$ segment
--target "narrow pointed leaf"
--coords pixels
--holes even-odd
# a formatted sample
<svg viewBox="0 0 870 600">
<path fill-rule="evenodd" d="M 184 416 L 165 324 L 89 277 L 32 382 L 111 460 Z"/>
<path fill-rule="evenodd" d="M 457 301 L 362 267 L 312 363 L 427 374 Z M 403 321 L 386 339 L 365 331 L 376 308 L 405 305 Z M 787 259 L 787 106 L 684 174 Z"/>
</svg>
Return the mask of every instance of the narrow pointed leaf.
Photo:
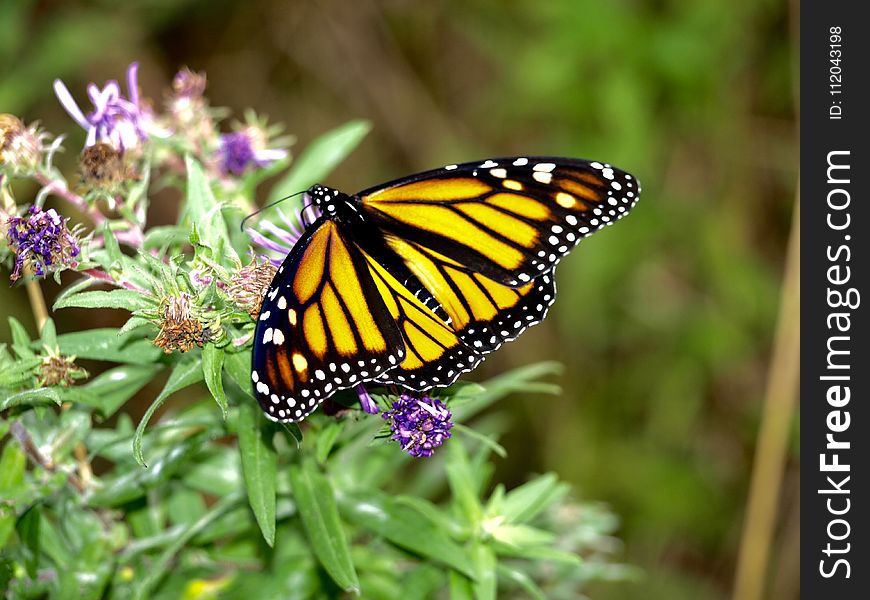
<svg viewBox="0 0 870 600">
<path fill-rule="evenodd" d="M 243 403 L 239 408 L 237 430 L 242 469 L 249 503 L 265 540 L 269 546 L 273 546 L 275 541 L 276 521 L 276 497 L 277 455 L 270 439 L 271 428 L 265 427 L 265 419 L 256 403 Z"/>
<path fill-rule="evenodd" d="M 222 375 L 222 370 L 224 359 L 224 350 L 209 343 L 204 346 L 202 352 L 202 366 L 204 378 L 207 386 L 213 397 L 222 411 L 222 417 L 226 420 L 228 407 L 225 393 L 223 388 Z"/>
<path fill-rule="evenodd" d="M 327 477 L 319 471 L 316 462 L 312 459 L 307 457 L 302 460 L 300 465 L 291 465 L 289 472 L 291 485 L 300 516 L 308 538 L 316 557 L 326 571 L 340 588 L 350 592 L 359 592 L 359 580 L 350 556 L 350 549 L 336 503 L 335 494 Z"/>
<path fill-rule="evenodd" d="M 306 190 L 312 185 L 321 181 L 359 144 L 371 128 L 371 123 L 361 120 L 354 120 L 324 134 L 308 145 L 295 161 L 288 174 L 278 181 L 271 191 L 269 203 L 298 192 Z"/>
<path fill-rule="evenodd" d="M 471 566 L 470 558 L 464 548 L 449 538 L 438 522 L 431 519 L 411 505 L 373 490 L 368 490 L 364 493 L 350 493 L 342 495 L 339 505 L 342 513 L 347 520 L 384 538 L 399 547 L 442 564 L 458 571 L 470 577 L 474 577 L 475 573 Z"/>
<path fill-rule="evenodd" d="M 156 411 L 169 396 L 177 391 L 202 380 L 203 376 L 199 361 L 195 359 L 190 359 L 177 364 L 170 375 L 163 389 L 148 409 L 137 427 L 133 441 L 133 448 L 134 458 L 141 465 L 146 467 L 142 450 L 142 440 L 147 424 Z"/>
</svg>

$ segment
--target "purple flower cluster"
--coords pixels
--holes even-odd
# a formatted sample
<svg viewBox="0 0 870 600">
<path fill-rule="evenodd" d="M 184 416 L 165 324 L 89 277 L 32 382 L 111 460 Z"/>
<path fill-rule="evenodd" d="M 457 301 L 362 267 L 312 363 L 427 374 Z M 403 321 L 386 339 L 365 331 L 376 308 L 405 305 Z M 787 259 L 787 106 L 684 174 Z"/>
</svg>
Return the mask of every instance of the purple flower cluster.
<svg viewBox="0 0 870 600">
<path fill-rule="evenodd" d="M 259 148 L 253 132 L 247 130 L 243 130 L 221 135 L 218 156 L 219 165 L 222 172 L 237 177 L 243 175 L 249 167 L 264 167 L 287 156 L 287 150 Z"/>
<path fill-rule="evenodd" d="M 46 211 L 32 205 L 28 214 L 22 217 L 10 216 L 7 222 L 8 227 L 7 238 L 9 245 L 15 255 L 15 267 L 11 277 L 12 282 L 21 276 L 25 264 L 29 264 L 35 275 L 42 276 L 49 272 L 75 265 L 75 259 L 80 253 L 80 249 L 75 238 L 66 226 L 67 218 L 61 217 L 53 208 Z"/>
<path fill-rule="evenodd" d="M 442 401 L 426 396 L 416 398 L 406 393 L 401 395 L 397 401 L 393 403 L 391 411 L 385 412 L 382 416 L 389 424 L 392 434 L 391 439 L 400 442 L 404 451 L 414 457 L 430 457 L 436 448 L 442 445 L 451 436 L 450 429 L 454 426 L 450 419 L 453 416 Z"/>
<path fill-rule="evenodd" d="M 151 115 L 140 105 L 137 75 L 138 63 L 132 63 L 127 70 L 127 87 L 129 99 L 122 96 L 119 83 L 114 80 L 108 81 L 102 90 L 96 84 L 89 84 L 87 88 L 88 95 L 94 107 L 92 112 L 84 114 L 63 82 L 59 80 L 54 80 L 54 90 L 63 107 L 76 122 L 88 132 L 85 146 L 89 147 L 99 142 L 107 142 L 120 152 L 136 147 L 148 137 L 148 122 Z"/>
</svg>

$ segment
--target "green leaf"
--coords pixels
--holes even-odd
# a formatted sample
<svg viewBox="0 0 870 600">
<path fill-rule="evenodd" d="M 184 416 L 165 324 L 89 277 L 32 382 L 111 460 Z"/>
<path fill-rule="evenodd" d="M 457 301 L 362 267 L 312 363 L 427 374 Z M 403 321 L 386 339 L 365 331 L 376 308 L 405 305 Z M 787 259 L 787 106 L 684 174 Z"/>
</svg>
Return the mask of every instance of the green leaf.
<svg viewBox="0 0 870 600">
<path fill-rule="evenodd" d="M 53 403 L 59 406 L 62 402 L 60 392 L 58 388 L 50 387 L 43 387 L 41 388 L 27 390 L 14 394 L 8 396 L 0 400 L 0 411 L 16 406 L 36 406 Z"/>
<path fill-rule="evenodd" d="M 224 349 L 218 348 L 213 344 L 209 343 L 204 346 L 202 350 L 202 365 L 203 373 L 206 384 L 214 399 L 222 411 L 222 416 L 226 421 L 228 406 L 226 396 L 223 388 L 222 375 L 222 370 L 224 359 Z"/>
<path fill-rule="evenodd" d="M 189 228 L 173 225 L 168 226 L 160 226 L 149 229 L 144 236 L 143 245 L 143 250 L 158 249 L 173 245 L 178 245 L 187 243 L 189 236 Z"/>
<path fill-rule="evenodd" d="M 16 388 L 26 384 L 30 385 L 35 375 L 34 371 L 42 362 L 42 358 L 33 355 L 31 358 L 25 358 L 8 363 L 3 365 L 0 371 L 0 388 Z"/>
<path fill-rule="evenodd" d="M 234 507 L 241 499 L 241 494 L 233 493 L 218 500 L 204 516 L 181 531 L 177 537 L 152 564 L 144 576 L 136 585 L 133 597 L 136 600 L 150 598 L 154 589 L 167 573 L 175 555 L 183 549 L 189 540 L 204 530 Z"/>
<path fill-rule="evenodd" d="M 470 566 L 470 558 L 464 549 L 448 537 L 447 533 L 437 521 L 430 519 L 428 515 L 410 504 L 390 497 L 375 490 L 343 494 L 338 502 L 342 513 L 348 521 L 383 537 L 399 547 L 452 568 L 470 577 L 474 577 L 474 572 Z"/>
<path fill-rule="evenodd" d="M 460 423 L 456 423 L 454 426 L 456 431 L 475 439 L 483 444 L 502 458 L 507 458 L 507 450 L 490 436 L 482 433 L 470 427 L 465 426 Z"/>
<path fill-rule="evenodd" d="M 340 421 L 331 421 L 319 431 L 316 437 L 315 444 L 315 455 L 317 462 L 324 465 L 337 438 L 344 428 L 344 423 Z"/>
<path fill-rule="evenodd" d="M 58 345 L 62 354 L 79 358 L 143 365 L 149 365 L 159 360 L 164 352 L 150 341 L 141 337 L 141 332 L 135 332 L 119 335 L 117 330 L 109 328 L 101 328 L 58 335 Z"/>
<path fill-rule="evenodd" d="M 271 427 L 263 427 L 265 419 L 256 403 L 244 403 L 239 407 L 238 426 L 238 438 L 242 469 L 245 481 L 249 503 L 265 540 L 269 546 L 274 546 L 276 526 L 276 498 L 277 454 L 270 440 Z"/>
<path fill-rule="evenodd" d="M 30 348 L 30 339 L 25 328 L 18 320 L 13 317 L 9 317 L 8 320 L 12 336 L 12 348 L 19 358 L 32 358 L 35 354 Z"/>
<path fill-rule="evenodd" d="M 123 259 L 123 255 L 121 251 L 116 237 L 111 228 L 111 222 L 107 220 L 102 227 L 102 231 L 104 242 L 104 249 L 109 260 L 107 271 L 115 269 L 119 267 Z"/>
<path fill-rule="evenodd" d="M 472 545 L 471 554 L 476 576 L 472 586 L 475 600 L 495 600 L 497 596 L 497 576 L 496 571 L 497 561 L 495 553 L 488 545 L 478 542 Z"/>
<path fill-rule="evenodd" d="M 199 162 L 188 154 L 185 158 L 188 177 L 186 210 L 191 225 L 195 225 L 202 244 L 210 248 L 214 253 L 212 257 L 216 259 L 229 258 L 238 262 L 238 258 L 228 242 L 229 238 L 227 227 L 221 212 L 221 205 L 216 201 L 208 178 L 205 174 Z"/>
<path fill-rule="evenodd" d="M 247 350 L 242 352 L 229 352 L 225 353 L 224 362 L 224 370 L 242 391 L 253 399 L 250 392 L 252 384 L 251 375 L 251 351 Z"/>
<path fill-rule="evenodd" d="M 497 572 L 500 577 L 522 588 L 532 598 L 536 600 L 547 600 L 546 595 L 542 589 L 535 583 L 533 579 L 523 572 L 510 566 L 500 563 L 497 567 Z"/>
<path fill-rule="evenodd" d="M 40 333 L 41 337 L 41 341 L 43 345 L 53 349 L 57 346 L 57 335 L 54 321 L 50 318 L 48 318 L 43 325 Z"/>
<path fill-rule="evenodd" d="M 142 311 L 157 308 L 157 303 L 154 298 L 133 290 L 123 289 L 114 289 L 106 291 L 101 290 L 93 291 L 86 291 L 66 296 L 56 301 L 53 307 L 54 310 L 71 307 L 86 308 L 103 308 L 124 309 L 130 311 Z"/>
<path fill-rule="evenodd" d="M 199 361 L 194 358 L 180 362 L 175 366 L 163 389 L 148 409 L 137 427 L 133 440 L 133 451 L 135 460 L 142 466 L 147 466 L 144 461 L 142 449 L 142 439 L 148 422 L 167 397 L 179 390 L 198 382 L 202 380 L 203 374 Z"/>
<path fill-rule="evenodd" d="M 0 456 L 0 498 L 7 499 L 13 498 L 20 491 L 26 487 L 24 478 L 26 463 L 26 458 L 18 443 L 6 443 Z M 0 548 L 4 547 L 15 525 L 16 519 L 15 502 L 11 506 L 5 502 L 0 502 Z"/>
<path fill-rule="evenodd" d="M 363 120 L 353 120 L 322 135 L 312 142 L 308 146 L 295 161 L 288 174 L 278 181 L 272 189 L 269 198 L 270 203 L 307 189 L 312 185 L 321 181 L 359 144 L 371 128 L 371 123 Z"/>
<path fill-rule="evenodd" d="M 202 433 L 176 442 L 165 452 L 155 459 L 149 469 L 126 468 L 113 471 L 111 476 L 102 477 L 102 486 L 91 493 L 86 499 L 91 507 L 116 507 L 145 496 L 149 491 L 164 485 L 173 477 L 183 469 L 187 469 L 192 458 L 200 452 L 205 437 Z"/>
<path fill-rule="evenodd" d="M 508 523 L 524 523 L 529 521 L 549 506 L 564 496 L 569 490 L 569 485 L 559 482 L 557 476 L 552 473 L 548 473 L 513 489 L 505 495 L 501 502 L 501 513 Z"/>
<path fill-rule="evenodd" d="M 450 600 L 473 600 L 474 596 L 473 594 L 472 581 L 468 578 L 455 571 L 451 571 L 449 575 L 449 584 Z"/>
<path fill-rule="evenodd" d="M 482 508 L 476 491 L 478 487 L 465 450 L 461 443 L 449 443 L 447 447 L 447 459 L 445 465 L 449 486 L 452 492 L 454 504 L 470 525 L 475 526 L 480 522 L 482 514 Z"/>
<path fill-rule="evenodd" d="M 291 484 L 302 522 L 315 555 L 323 567 L 336 583 L 344 590 L 359 593 L 359 580 L 351 559 L 349 546 L 339 514 L 333 489 L 327 477 L 320 472 L 315 461 L 304 456 L 300 465 L 291 465 L 289 472 Z"/>
<path fill-rule="evenodd" d="M 26 552 L 24 562 L 27 572 L 31 579 L 35 579 L 37 575 L 37 571 L 40 549 L 40 535 L 39 535 L 41 516 L 41 506 L 37 505 L 30 508 L 19 520 L 16 526 L 16 530 Z"/>
<path fill-rule="evenodd" d="M 110 417 L 126 402 L 156 376 L 164 367 L 160 364 L 124 365 L 105 371 L 84 385 L 72 387 L 63 390 L 62 396 L 66 400 L 93 407 L 99 411 L 106 418 Z"/>
</svg>

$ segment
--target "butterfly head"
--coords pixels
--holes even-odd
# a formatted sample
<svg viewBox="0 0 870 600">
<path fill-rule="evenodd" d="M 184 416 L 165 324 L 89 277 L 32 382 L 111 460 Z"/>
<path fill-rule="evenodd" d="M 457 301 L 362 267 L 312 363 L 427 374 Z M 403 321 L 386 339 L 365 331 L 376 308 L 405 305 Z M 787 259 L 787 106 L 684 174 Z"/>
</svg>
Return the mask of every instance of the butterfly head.
<svg viewBox="0 0 870 600">
<path fill-rule="evenodd" d="M 357 209 L 352 200 L 352 198 L 336 189 L 318 184 L 316 184 L 307 190 L 307 194 L 313 204 L 325 215 L 333 218 L 339 216 L 350 214 L 357 213 Z"/>
</svg>

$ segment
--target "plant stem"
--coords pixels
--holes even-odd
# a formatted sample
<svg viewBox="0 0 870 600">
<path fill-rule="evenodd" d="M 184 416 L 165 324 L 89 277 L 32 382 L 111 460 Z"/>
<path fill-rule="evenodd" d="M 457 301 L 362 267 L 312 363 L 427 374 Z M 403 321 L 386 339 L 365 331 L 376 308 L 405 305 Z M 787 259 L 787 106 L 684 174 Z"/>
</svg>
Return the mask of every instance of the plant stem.
<svg viewBox="0 0 870 600">
<path fill-rule="evenodd" d="M 47 306 L 38 281 L 34 279 L 30 279 L 26 284 L 26 288 L 30 305 L 32 310 L 37 327 L 37 331 L 41 334 L 44 325 L 48 317 L 48 313 Z"/>
<path fill-rule="evenodd" d="M 38 182 L 47 188 L 56 195 L 62 198 L 89 217 L 93 222 L 95 226 L 101 225 L 107 218 L 97 209 L 88 205 L 86 201 L 80 196 L 69 190 L 67 186 L 51 179 L 41 172 L 37 172 L 34 177 Z"/>
<path fill-rule="evenodd" d="M 759 600 L 763 595 L 772 538 L 777 515 L 777 507 L 787 453 L 788 433 L 793 421 L 795 401 L 797 397 L 800 363 L 800 210 L 798 186 L 781 295 L 779 314 L 754 462 L 733 593 L 734 600 Z"/>
</svg>

